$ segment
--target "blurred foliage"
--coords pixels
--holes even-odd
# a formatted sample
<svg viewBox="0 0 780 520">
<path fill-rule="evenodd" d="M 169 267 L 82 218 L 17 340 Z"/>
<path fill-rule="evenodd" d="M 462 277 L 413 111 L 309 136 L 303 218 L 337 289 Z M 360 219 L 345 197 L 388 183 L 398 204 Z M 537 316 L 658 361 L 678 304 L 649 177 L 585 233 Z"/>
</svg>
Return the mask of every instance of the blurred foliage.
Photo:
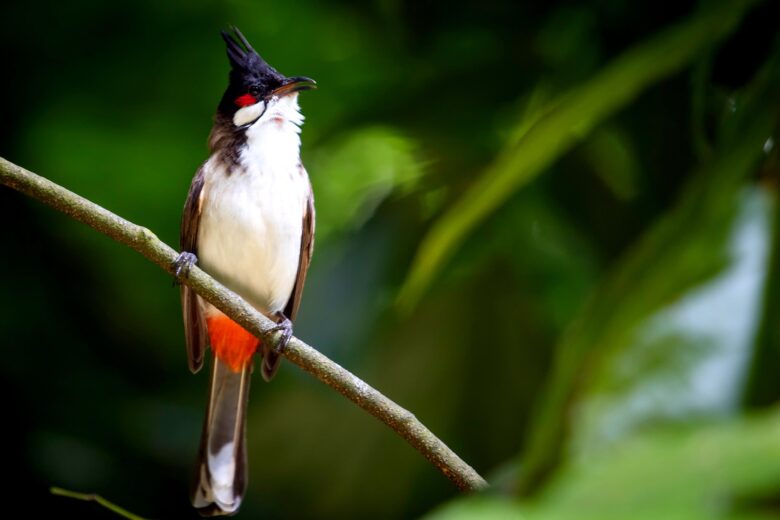
<svg viewBox="0 0 780 520">
<path fill-rule="evenodd" d="M 457 501 L 425 517 L 429 520 L 482 519 L 557 519 L 566 518 L 610 520 L 675 518 L 698 519 L 726 518 L 733 519 L 759 519 L 778 518 L 772 499 L 780 488 L 780 466 L 776 463 L 780 455 L 780 416 L 776 410 L 768 414 L 734 421 L 682 427 L 640 435 L 611 452 L 586 461 L 576 460 L 561 470 L 556 482 L 536 499 L 527 503 L 519 503 L 496 497 L 480 497 Z"/>
<path fill-rule="evenodd" d="M 771 405 L 780 393 L 780 379 L 776 377 L 774 368 L 780 364 L 780 328 L 777 320 L 773 318 L 780 313 L 780 216 L 780 205 L 775 204 L 772 219 L 770 223 L 772 231 L 772 241 L 771 261 L 769 265 L 762 304 L 764 318 L 761 322 L 755 341 L 755 354 L 752 359 L 751 367 L 742 396 L 743 404 L 749 407 L 755 407 Z M 773 157 L 777 162 L 777 154 Z"/>
<path fill-rule="evenodd" d="M 305 116 L 302 155 L 316 192 L 318 239 L 296 333 L 406 407 L 495 485 L 490 494 L 464 498 L 400 438 L 312 379 L 286 364 L 272 384 L 254 383 L 249 418 L 250 488 L 241 517 L 389 518 L 429 516 L 433 518 L 780 518 L 778 431 L 779 294 L 778 115 L 778 3 L 753 1 L 540 3 L 484 2 L 477 6 L 437 2 L 200 2 L 178 5 L 147 1 L 128 6 L 89 0 L 78 5 L 6 3 L 0 8 L 4 79 L 0 115 L 0 154 L 154 231 L 169 244 L 177 244 L 180 213 L 191 177 L 206 155 L 205 142 L 228 72 L 218 29 L 236 23 L 265 58 L 283 73 L 311 75 L 321 87 L 300 97 Z M 49 496 L 49 486 L 94 492 L 146 518 L 193 518 L 187 491 L 205 405 L 206 380 L 186 370 L 178 294 L 161 270 L 107 239 L 10 191 L 0 188 L 3 227 L 0 389 L 6 394 L 6 465 L 15 477 L 6 490 L 6 513 L 110 518 L 96 506 Z"/>
<path fill-rule="evenodd" d="M 676 70 L 731 31 L 741 18 L 741 13 L 751 2 L 732 1 L 715 5 L 687 23 L 664 33 L 622 55 L 583 85 L 563 95 L 544 109 L 535 112 L 532 119 L 520 123 L 520 129 L 491 166 L 448 212 L 438 220 L 422 244 L 399 296 L 401 307 L 407 308 L 415 304 L 442 264 L 463 239 L 464 235 L 481 222 L 521 186 L 526 184 L 558 157 L 591 132 L 593 127 L 630 101 L 644 89 Z"/>
<path fill-rule="evenodd" d="M 680 368 L 675 366 L 675 350 L 680 350 L 689 356 L 697 356 L 695 344 L 686 344 L 680 334 L 697 326 L 693 321 L 707 311 L 699 306 L 691 316 L 677 320 L 669 315 L 693 289 L 701 293 L 703 283 L 739 259 L 726 248 L 740 198 L 740 187 L 764 153 L 761 144 L 773 130 L 778 115 L 765 107 L 778 107 L 775 99 L 765 100 L 767 93 L 773 98 L 780 87 L 780 69 L 774 59 L 758 87 L 760 99 L 745 99 L 745 107 L 738 118 L 743 124 L 737 141 L 724 144 L 693 178 L 690 186 L 684 190 L 680 204 L 667 213 L 627 254 L 624 260 L 618 264 L 562 338 L 555 369 L 528 448 L 521 488 L 533 486 L 559 446 L 567 404 L 574 387 L 581 386 L 581 407 L 588 403 L 589 389 L 597 393 L 616 393 L 623 399 L 659 400 L 647 381 L 659 364 L 665 369 L 677 371 L 675 379 L 680 379 Z M 735 322 L 740 311 L 755 316 L 749 292 L 742 305 L 722 317 L 710 312 L 710 319 L 723 318 Z M 766 255 L 762 255 L 759 244 L 750 244 L 748 254 L 758 260 L 750 271 L 764 270 Z M 644 330 L 637 334 L 637 328 L 651 320 L 658 321 L 665 331 Z M 615 365 L 614 369 L 592 376 L 582 372 L 583 366 L 596 373 L 604 362 Z M 718 338 L 696 336 L 693 343 L 707 342 L 713 344 Z M 721 378 L 720 385 L 727 384 L 724 374 L 715 371 L 707 376 Z M 735 295 L 722 293 L 710 295 L 711 301 Z M 629 420 L 631 410 L 623 409 L 621 415 L 623 421 Z M 668 398 L 682 400 L 679 387 Z M 673 329 L 675 321 L 683 321 L 683 331 Z M 700 351 L 696 363 L 704 365 Z M 717 331 L 714 322 L 704 326 Z M 748 283 L 743 275 L 736 283 Z M 666 314 L 658 317 L 658 310 L 663 310 Z M 614 436 L 617 425 L 611 424 Z M 658 403 L 649 407 L 656 408 L 664 403 Z"/>
<path fill-rule="evenodd" d="M 395 190 L 409 191 L 420 177 L 421 167 L 414 155 L 414 143 L 390 128 L 377 127 L 354 131 L 333 145 L 319 149 L 316 156 L 311 160 L 311 169 L 319 173 L 313 180 L 313 187 L 317 195 L 317 210 L 324 215 L 317 229 L 317 239 L 328 241 L 331 233 L 338 231 L 352 231 L 363 225 L 381 202 Z"/>
</svg>

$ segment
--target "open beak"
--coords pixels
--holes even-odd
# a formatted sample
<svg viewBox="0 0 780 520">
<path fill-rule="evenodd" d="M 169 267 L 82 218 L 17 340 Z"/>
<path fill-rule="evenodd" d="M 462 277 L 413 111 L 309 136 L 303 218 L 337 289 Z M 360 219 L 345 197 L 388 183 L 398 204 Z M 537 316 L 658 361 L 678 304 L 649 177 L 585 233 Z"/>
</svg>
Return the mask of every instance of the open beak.
<svg viewBox="0 0 780 520">
<path fill-rule="evenodd" d="M 272 96 L 282 97 L 299 91 L 315 89 L 316 87 L 316 82 L 311 78 L 299 76 L 300 77 L 292 77 L 284 79 L 281 86 L 273 90 L 268 97 L 274 97 Z"/>
</svg>

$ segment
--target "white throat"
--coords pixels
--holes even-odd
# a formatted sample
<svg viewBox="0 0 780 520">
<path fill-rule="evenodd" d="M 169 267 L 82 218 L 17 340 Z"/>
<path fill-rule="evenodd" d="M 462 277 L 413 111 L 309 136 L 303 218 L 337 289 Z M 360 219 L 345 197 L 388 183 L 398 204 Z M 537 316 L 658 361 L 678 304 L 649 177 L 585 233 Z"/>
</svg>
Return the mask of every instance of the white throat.
<svg viewBox="0 0 780 520">
<path fill-rule="evenodd" d="M 246 147 L 242 158 L 245 164 L 250 163 L 262 170 L 273 169 L 271 170 L 294 168 L 300 161 L 300 133 L 304 118 L 300 111 L 297 99 L 297 92 L 283 97 L 274 97 L 267 101 L 263 101 L 237 111 L 234 116 L 233 121 L 236 126 L 250 125 L 246 130 Z"/>
</svg>

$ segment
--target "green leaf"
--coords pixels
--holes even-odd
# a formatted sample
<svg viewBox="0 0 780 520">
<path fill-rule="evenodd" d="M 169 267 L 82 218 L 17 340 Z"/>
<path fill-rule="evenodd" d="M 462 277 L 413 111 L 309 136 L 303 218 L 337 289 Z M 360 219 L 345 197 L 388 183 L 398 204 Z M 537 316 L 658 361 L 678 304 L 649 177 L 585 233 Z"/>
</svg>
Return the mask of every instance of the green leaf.
<svg viewBox="0 0 780 520">
<path fill-rule="evenodd" d="M 357 228 L 371 216 L 378 205 L 395 190 L 410 189 L 420 176 L 422 169 L 414 154 L 415 147 L 413 141 L 390 128 L 380 127 L 369 127 L 355 131 L 321 148 L 313 158 L 308 168 L 317 174 L 312 176 L 318 214 L 317 227 L 317 240 L 327 240 L 334 233 Z"/>
<path fill-rule="evenodd" d="M 749 407 L 770 405 L 780 399 L 780 380 L 777 376 L 777 370 L 780 365 L 780 327 L 777 318 L 780 313 L 780 204 L 775 200 L 774 214 L 772 220 L 772 229 L 771 250 L 769 262 L 769 272 L 765 287 L 759 331 L 755 339 L 753 362 L 742 400 Z M 778 152 L 772 146 L 765 145 L 765 150 L 774 154 L 770 161 L 774 161 L 774 167 L 777 172 Z"/>
<path fill-rule="evenodd" d="M 520 507 L 517 502 L 502 497 L 482 495 L 452 502 L 424 517 L 425 520 L 471 520 L 475 519 L 484 520 L 531 520 L 530 517 L 522 515 Z"/>
<path fill-rule="evenodd" d="M 600 287 L 563 337 L 558 347 L 553 374 L 535 419 L 525 451 L 520 486 L 525 491 L 538 484 L 560 457 L 575 392 L 598 371 L 600 364 L 610 356 L 635 344 L 636 328 L 654 313 L 682 297 L 687 291 L 718 274 L 728 264 L 729 252 L 726 246 L 736 212 L 740 189 L 763 153 L 762 146 L 774 127 L 777 101 L 778 65 L 772 64 L 758 83 L 754 99 L 747 98 L 746 107 L 712 158 L 693 179 L 676 208 L 657 223 L 615 268 L 610 276 Z"/>
<path fill-rule="evenodd" d="M 618 198 L 625 201 L 633 199 L 637 196 L 639 189 L 640 168 L 639 161 L 634 152 L 632 144 L 626 134 L 615 129 L 605 127 L 595 132 L 584 146 L 584 157 L 591 165 L 594 172 L 612 192 Z"/>
<path fill-rule="evenodd" d="M 527 511 L 527 518 L 535 520 L 568 518 L 587 519 L 663 519 L 674 518 L 701 519 L 741 517 L 761 509 L 761 497 L 774 496 L 780 489 L 780 441 L 780 415 L 776 411 L 763 416 L 690 428 L 670 428 L 644 435 L 604 453 L 598 458 L 580 459 L 562 470 L 555 481 Z"/>
<path fill-rule="evenodd" d="M 469 233 L 519 189 L 528 183 L 608 117 L 629 103 L 645 89 L 678 70 L 735 29 L 747 8 L 756 2 L 752 0 L 735 0 L 720 4 L 628 51 L 616 59 L 588 82 L 559 99 L 530 126 L 524 120 L 519 126 L 529 128 L 519 141 L 512 140 L 483 174 L 442 217 L 437 220 L 420 246 L 397 300 L 400 310 L 409 311 L 428 288 L 434 278 Z"/>
<path fill-rule="evenodd" d="M 634 333 L 619 334 L 620 343 L 612 345 L 608 334 L 599 345 L 600 357 L 581 385 L 573 418 L 568 452 L 581 456 L 585 453 L 608 448 L 618 440 L 650 425 L 665 422 L 690 422 L 733 414 L 740 397 L 753 341 L 757 328 L 757 317 L 768 266 L 767 257 L 770 228 L 771 201 L 762 190 L 756 188 L 736 192 L 739 209 L 732 225 L 725 227 L 729 237 L 717 250 L 699 249 L 699 257 L 726 253 L 728 265 L 716 278 L 688 289 L 688 280 L 679 279 L 682 294 L 660 309 L 638 319 L 635 326 L 630 322 L 618 326 L 634 329 Z M 704 227 L 699 226 L 687 229 L 691 236 L 682 238 L 704 245 L 695 235 Z M 657 257 L 664 266 L 668 254 Z M 636 297 L 642 299 L 646 292 L 637 290 Z M 655 276 L 667 275 L 659 270 Z"/>
<path fill-rule="evenodd" d="M 426 520 L 496 519 L 539 520 L 575 519 L 579 520 L 672 519 L 708 520 L 714 518 L 777 518 L 768 511 L 763 512 L 769 500 L 780 491 L 780 413 L 774 411 L 768 414 L 730 421 L 683 428 L 669 427 L 645 433 L 595 457 L 580 458 L 561 469 L 552 483 L 537 499 L 519 502 L 496 496 L 474 496 L 456 500 L 426 516 Z"/>
</svg>

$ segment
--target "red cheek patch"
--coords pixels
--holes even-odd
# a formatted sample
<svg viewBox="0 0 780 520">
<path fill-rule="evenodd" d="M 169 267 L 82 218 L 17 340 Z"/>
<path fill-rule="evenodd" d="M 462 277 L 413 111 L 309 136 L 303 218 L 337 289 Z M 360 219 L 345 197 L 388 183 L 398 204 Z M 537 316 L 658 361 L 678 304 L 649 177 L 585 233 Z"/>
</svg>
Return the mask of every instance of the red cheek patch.
<svg viewBox="0 0 780 520">
<path fill-rule="evenodd" d="M 244 107 L 252 105 L 257 102 L 256 98 L 250 94 L 245 94 L 235 99 L 235 104 L 240 107 Z"/>
</svg>

